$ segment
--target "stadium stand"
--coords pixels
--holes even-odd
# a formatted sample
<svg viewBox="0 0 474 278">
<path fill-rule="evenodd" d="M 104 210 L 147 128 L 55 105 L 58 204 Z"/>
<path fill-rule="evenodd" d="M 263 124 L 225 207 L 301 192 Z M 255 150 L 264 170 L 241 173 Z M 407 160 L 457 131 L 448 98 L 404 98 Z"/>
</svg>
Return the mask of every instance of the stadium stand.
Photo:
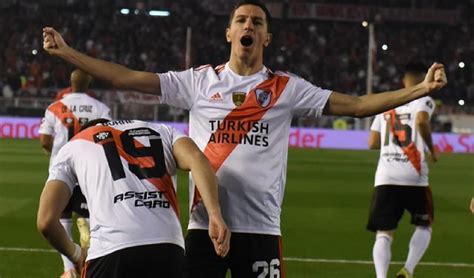
<svg viewBox="0 0 474 278">
<path fill-rule="evenodd" d="M 132 1 L 125 0 L 91 1 L 51 1 L 38 0 L 34 1 L 3 1 L 0 7 L 0 31 L 3 42 L 0 46 L 0 97 L 5 104 L 0 110 L 2 115 L 39 116 L 58 91 L 67 86 L 70 66 L 59 60 L 48 56 L 42 50 L 41 30 L 44 25 L 58 28 L 70 45 L 93 56 L 123 64 L 136 69 L 158 72 L 185 69 L 186 27 L 192 26 L 192 66 L 210 63 L 218 65 L 226 61 L 229 50 L 221 27 L 226 25 L 228 9 L 235 1 Z M 449 83 L 443 91 L 434 95 L 440 105 L 440 114 L 461 113 L 474 115 L 474 44 L 472 40 L 474 21 L 467 11 L 472 10 L 474 1 L 418 0 L 393 1 L 383 1 L 384 9 L 434 9 L 444 11 L 458 11 L 459 17 L 450 24 L 445 22 L 393 22 L 375 18 L 376 61 L 374 67 L 374 92 L 402 87 L 400 71 L 406 63 L 415 58 L 428 64 L 433 61 L 443 62 L 446 66 Z M 303 77 L 317 85 L 338 91 L 356 94 L 366 94 L 368 31 L 359 22 L 309 19 L 295 19 L 288 16 L 288 8 L 303 1 L 287 1 L 280 4 L 284 12 L 275 22 L 273 30 L 275 37 L 265 58 L 267 66 L 275 70 L 286 70 Z M 186 120 L 186 113 L 158 105 L 137 108 L 132 105 L 121 105 L 115 96 L 101 93 L 101 90 L 112 90 L 108 84 L 95 82 L 94 89 L 99 97 L 113 108 L 116 118 L 132 118 L 170 120 Z M 295 119 L 294 125 L 332 127 L 332 119 L 323 119 L 316 122 L 305 119 Z M 151 17 L 146 11 L 153 8 L 170 10 L 171 14 L 167 17 Z M 354 2 L 345 0 L 331 1 L 306 1 L 305 2 L 348 5 Z M 357 5 L 376 7 L 381 2 L 373 0 L 362 0 Z M 131 12 L 125 15 L 119 11 L 127 7 Z M 388 46 L 386 52 L 380 47 L 384 44 Z M 458 105 L 461 99 L 465 105 Z"/>
</svg>

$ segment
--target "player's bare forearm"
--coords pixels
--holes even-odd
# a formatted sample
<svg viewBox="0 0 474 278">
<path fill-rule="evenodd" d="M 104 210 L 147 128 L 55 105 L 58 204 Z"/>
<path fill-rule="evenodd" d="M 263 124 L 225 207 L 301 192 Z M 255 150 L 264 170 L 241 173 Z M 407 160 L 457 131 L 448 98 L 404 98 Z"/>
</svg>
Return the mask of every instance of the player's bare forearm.
<svg viewBox="0 0 474 278">
<path fill-rule="evenodd" d="M 40 134 L 40 143 L 43 150 L 46 155 L 49 156 L 51 155 L 53 144 L 53 137 L 50 135 L 44 134 Z"/>
<path fill-rule="evenodd" d="M 117 88 L 134 90 L 147 93 L 160 95 L 160 85 L 159 78 L 156 74 L 148 72 L 135 71 L 121 65 L 94 58 L 84 54 L 68 46 L 58 31 L 51 27 L 45 27 L 43 30 L 43 49 L 51 55 L 57 56 L 81 69 L 95 77 L 110 83 Z"/>
<path fill-rule="evenodd" d="M 173 148 L 173 154 L 180 169 L 191 171 L 194 181 L 206 208 L 209 218 L 209 236 L 214 246 L 216 254 L 222 257 L 226 256 L 230 247 L 230 240 L 231 234 L 222 216 L 218 196 L 218 189 L 216 177 L 209 161 L 190 138 L 181 138 L 174 143 Z"/>
<path fill-rule="evenodd" d="M 112 84 L 115 88 L 122 89 L 134 90 L 146 93 L 155 94 L 160 94 L 160 87 L 159 78 L 156 74 L 147 72 L 135 71 L 121 65 L 114 63 L 94 58 L 68 47 L 68 50 L 61 54 L 60 55 L 61 58 L 69 62 L 79 68 L 87 72 L 96 78 L 103 80 Z"/>
<path fill-rule="evenodd" d="M 372 130 L 371 131 L 369 135 L 368 145 L 369 149 L 373 150 L 377 150 L 380 149 L 381 145 L 381 138 L 380 133 Z"/>
<path fill-rule="evenodd" d="M 429 150 L 431 154 L 435 154 L 435 151 L 432 140 L 432 132 L 430 122 L 430 115 L 425 111 L 421 111 L 416 114 L 416 118 L 415 120 L 417 127 L 417 129 L 419 133 Z"/>
<path fill-rule="evenodd" d="M 75 247 L 73 243 L 69 238 L 66 233 L 63 227 L 60 223 L 58 217 L 58 221 L 54 222 L 49 222 L 47 227 L 42 228 L 40 231 L 41 233 L 49 243 L 53 247 L 59 252 L 63 254 L 68 257 L 72 257 L 74 253 Z"/>
<path fill-rule="evenodd" d="M 191 171 L 192 176 L 206 207 L 209 214 L 216 212 L 220 215 L 220 206 L 218 200 L 217 180 L 208 159 L 204 155 L 190 138 L 185 137 L 177 140 L 173 146 L 173 154 L 176 160 L 178 168 L 187 171 Z"/>
<path fill-rule="evenodd" d="M 380 93 L 361 96 L 357 97 L 339 93 L 333 92 L 330 97 L 324 113 L 331 115 L 350 116 L 362 118 L 363 117 L 372 116 L 381 113 L 399 106 L 424 96 L 429 92 L 421 83 L 417 85 L 409 88 L 404 88 L 399 90 Z"/>
<path fill-rule="evenodd" d="M 98 59 L 93 58 L 82 53 L 72 48 L 69 47 L 59 54 L 59 57 L 66 61 L 87 72 L 96 78 L 103 80 L 110 83 L 116 87 L 126 89 L 124 85 L 120 83 L 120 79 L 124 76 L 128 75 L 131 70 L 123 66 L 109 62 Z"/>
<path fill-rule="evenodd" d="M 359 111 L 363 117 L 368 116 L 372 116 L 381 113 L 417 99 L 427 95 L 429 91 L 428 91 L 421 83 L 412 87 L 400 89 L 395 91 L 382 92 L 382 93 L 366 95 L 359 97 L 361 105 Z"/>
<path fill-rule="evenodd" d="M 189 156 L 191 156 L 190 163 L 190 168 L 193 179 L 199 191 L 207 211 L 210 217 L 221 217 L 221 212 L 219 203 L 218 198 L 218 191 L 217 180 L 209 162 L 202 152 L 196 151 Z"/>
<path fill-rule="evenodd" d="M 431 128 L 430 124 L 426 122 L 420 122 L 422 123 L 417 123 L 419 133 L 431 153 L 434 153 L 435 151 L 432 139 L 432 135 Z"/>
<path fill-rule="evenodd" d="M 364 117 L 375 115 L 386 111 L 427 95 L 440 89 L 447 84 L 447 79 L 444 71 L 444 67 L 442 64 L 434 63 L 429 69 L 425 77 L 424 81 L 414 86 L 397 90 L 380 93 L 361 96 L 358 97 L 334 92 L 330 95 L 328 102 L 324 110 L 324 114 L 345 116 Z"/>
<path fill-rule="evenodd" d="M 41 195 L 39 205 L 37 219 L 37 229 L 53 247 L 63 254 L 69 257 L 73 257 L 75 249 L 75 246 L 66 233 L 59 221 L 60 215 L 66 206 L 71 194 L 70 193 L 68 188 L 60 181 L 53 180 L 47 183 Z"/>
</svg>

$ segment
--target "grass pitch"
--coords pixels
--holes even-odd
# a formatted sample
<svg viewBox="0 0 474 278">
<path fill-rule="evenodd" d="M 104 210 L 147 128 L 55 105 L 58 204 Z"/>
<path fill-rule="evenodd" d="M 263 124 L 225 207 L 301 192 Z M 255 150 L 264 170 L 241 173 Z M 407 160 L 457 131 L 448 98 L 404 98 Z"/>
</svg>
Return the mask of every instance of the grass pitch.
<svg viewBox="0 0 474 278">
<path fill-rule="evenodd" d="M 309 277 L 375 277 L 373 267 L 370 263 L 374 235 L 365 229 L 373 186 L 373 179 L 378 156 L 377 151 L 358 151 L 291 149 L 289 153 L 288 176 L 282 216 L 282 223 L 286 276 L 290 278 Z M 47 176 L 48 160 L 42 152 L 38 140 L 22 140 L 0 139 L 0 278 L 15 277 L 58 277 L 63 272 L 60 258 L 37 232 L 35 222 L 39 196 Z M 469 201 L 474 194 L 474 155 L 460 154 L 441 155 L 439 163 L 431 166 L 430 178 L 435 202 L 435 219 L 432 242 L 422 261 L 429 264 L 417 266 L 415 277 L 457 278 L 474 276 L 474 217 L 468 210 Z M 392 248 L 392 260 L 396 262 L 405 261 L 408 243 L 414 227 L 409 224 L 409 215 L 405 214 L 396 233 Z M 179 191 L 183 228 L 187 220 L 187 175 L 180 173 Z M 394 277 L 401 265 L 391 265 L 389 276 Z"/>
</svg>

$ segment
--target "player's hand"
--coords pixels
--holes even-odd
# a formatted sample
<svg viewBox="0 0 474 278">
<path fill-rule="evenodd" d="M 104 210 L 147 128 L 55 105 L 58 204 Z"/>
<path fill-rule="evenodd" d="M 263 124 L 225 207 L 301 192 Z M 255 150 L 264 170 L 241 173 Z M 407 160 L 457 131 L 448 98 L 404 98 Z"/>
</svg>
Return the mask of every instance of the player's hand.
<svg viewBox="0 0 474 278">
<path fill-rule="evenodd" d="M 88 249 L 84 248 L 81 248 L 81 255 L 80 259 L 76 262 L 74 264 L 75 270 L 76 268 L 77 273 L 81 274 L 82 269 L 84 265 L 86 257 L 87 257 L 87 253 Z"/>
<path fill-rule="evenodd" d="M 65 42 L 61 35 L 55 29 L 51 27 L 44 27 L 43 30 L 43 49 L 51 55 L 55 55 L 57 56 L 63 53 L 68 46 Z"/>
<path fill-rule="evenodd" d="M 427 89 L 428 93 L 432 93 L 440 89 L 446 85 L 447 83 L 447 78 L 445 73 L 444 66 L 443 64 L 437 63 L 436 62 L 429 68 L 424 80 L 422 83 L 425 87 Z"/>
<path fill-rule="evenodd" d="M 214 246 L 215 251 L 217 255 L 221 257 L 225 257 L 228 253 L 230 248 L 230 241 L 231 233 L 224 221 L 220 215 L 213 217 L 210 214 L 209 219 L 209 236 Z"/>
<path fill-rule="evenodd" d="M 431 151 L 433 152 L 429 152 L 429 156 L 432 162 L 437 162 L 438 160 L 438 156 L 436 152 L 437 151 Z"/>
</svg>

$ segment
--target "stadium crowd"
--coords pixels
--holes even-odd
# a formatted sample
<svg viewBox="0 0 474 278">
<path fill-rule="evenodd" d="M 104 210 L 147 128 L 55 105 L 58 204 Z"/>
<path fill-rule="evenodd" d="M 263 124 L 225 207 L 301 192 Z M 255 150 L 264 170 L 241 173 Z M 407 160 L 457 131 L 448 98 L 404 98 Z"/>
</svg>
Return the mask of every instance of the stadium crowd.
<svg viewBox="0 0 474 278">
<path fill-rule="evenodd" d="M 42 51 L 40 31 L 43 26 L 61 27 L 60 31 L 71 46 L 92 56 L 126 65 L 131 68 L 149 71 L 160 72 L 171 69 L 179 70 L 185 68 L 186 28 L 192 26 L 192 67 L 211 62 L 216 66 L 226 61 L 229 51 L 222 28 L 229 19 L 225 16 L 214 15 L 203 1 L 165 1 L 172 15 L 168 17 L 152 17 L 147 14 L 144 5 L 133 6 L 132 1 L 78 1 L 70 0 L 63 4 L 43 2 L 6 1 L 0 8 L 0 31 L 3 42 L 0 46 L 0 87 L 4 98 L 20 97 L 53 98 L 58 89 L 67 87 L 70 67 L 58 59 L 51 59 Z M 447 88 L 433 97 L 440 99 L 450 110 L 461 112 L 472 112 L 474 105 L 474 73 L 472 69 L 474 53 L 473 31 L 474 21 L 466 16 L 466 20 L 460 20 L 457 25 L 392 22 L 378 22 L 375 27 L 375 36 L 377 48 L 374 76 L 374 92 L 401 88 L 401 70 L 406 63 L 415 58 L 424 62 L 439 61 L 445 63 L 450 81 Z M 366 84 L 368 32 L 360 23 L 352 22 L 278 19 L 273 26 L 274 40 L 266 54 L 266 64 L 270 69 L 290 71 L 321 87 L 360 95 L 366 93 Z M 429 8 L 454 8 L 445 1 L 411 1 Z M 119 11 L 129 3 L 132 13 L 124 15 Z M 93 87 L 106 89 L 111 87 L 106 84 L 96 83 Z M 456 105 L 462 99 L 465 103 L 464 108 Z M 382 44 L 388 45 L 386 51 L 381 48 Z M 45 18 L 44 14 L 55 14 Z M 464 62 L 464 67 L 460 68 L 460 62 Z M 441 3 L 434 7 L 433 2 Z M 371 4 L 370 0 L 363 4 Z"/>
</svg>

